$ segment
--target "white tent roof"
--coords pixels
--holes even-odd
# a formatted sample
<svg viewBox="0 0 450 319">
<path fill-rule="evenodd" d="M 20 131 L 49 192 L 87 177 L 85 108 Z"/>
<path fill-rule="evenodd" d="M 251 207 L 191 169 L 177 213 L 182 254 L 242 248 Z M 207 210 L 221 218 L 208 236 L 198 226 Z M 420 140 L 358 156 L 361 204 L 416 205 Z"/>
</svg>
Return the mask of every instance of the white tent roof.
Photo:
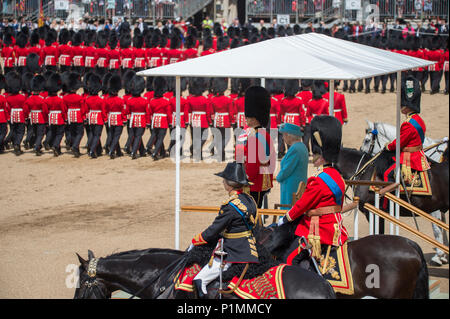
<svg viewBox="0 0 450 319">
<path fill-rule="evenodd" d="M 145 76 L 215 77 L 227 77 L 301 79 L 343 80 L 353 80 L 376 76 L 433 64 L 433 62 L 408 56 L 315 33 L 276 38 L 189 60 L 139 72 L 138 75 Z"/>
</svg>

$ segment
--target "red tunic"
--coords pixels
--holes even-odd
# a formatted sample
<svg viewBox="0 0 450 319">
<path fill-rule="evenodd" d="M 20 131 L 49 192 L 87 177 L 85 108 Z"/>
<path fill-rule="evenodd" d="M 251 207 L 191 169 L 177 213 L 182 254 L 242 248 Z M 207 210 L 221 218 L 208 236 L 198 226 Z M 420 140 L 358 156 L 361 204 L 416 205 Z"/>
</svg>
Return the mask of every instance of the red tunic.
<svg viewBox="0 0 450 319">
<path fill-rule="evenodd" d="M 4 67 L 8 67 L 11 68 L 15 66 L 15 52 L 13 48 L 9 46 L 4 46 L 1 51 L 1 55 L 4 60 Z"/>
<path fill-rule="evenodd" d="M 15 52 L 14 52 L 16 59 L 16 66 L 19 66 L 24 67 L 26 64 L 26 58 L 29 53 L 29 49 L 27 48 L 21 48 L 17 46 L 14 49 Z"/>
<path fill-rule="evenodd" d="M 198 50 L 193 48 L 189 48 L 191 49 L 186 49 L 183 53 L 184 59 L 190 59 L 198 57 Z"/>
<path fill-rule="evenodd" d="M 9 111 L 5 96 L 4 96 L 0 94 L 0 123 L 5 123 L 8 121 L 9 117 Z"/>
<path fill-rule="evenodd" d="M 201 51 L 203 52 L 199 55 L 201 56 L 204 56 L 212 54 L 214 54 L 216 51 L 212 48 L 205 51 Z"/>
<path fill-rule="evenodd" d="M 233 103 L 232 99 L 227 96 L 221 95 L 217 96 L 214 96 L 210 99 L 214 123 L 214 127 L 218 127 L 229 128 L 231 127 L 232 118 L 234 117 L 233 110 Z"/>
<path fill-rule="evenodd" d="M 148 91 L 144 94 L 144 98 L 146 98 L 150 103 L 151 98 L 152 100 L 154 96 L 154 91 Z"/>
<path fill-rule="evenodd" d="M 39 57 L 39 66 L 41 66 L 42 65 L 44 61 L 43 60 L 43 51 L 41 46 L 40 45 L 36 45 L 29 48 L 29 54 L 34 53 L 38 55 Z"/>
<path fill-rule="evenodd" d="M 105 100 L 105 105 L 106 111 L 108 115 L 108 125 L 111 126 L 123 126 L 123 124 L 127 119 L 126 112 L 125 103 L 123 99 L 117 96 L 111 96 L 106 99 Z"/>
<path fill-rule="evenodd" d="M 276 129 L 281 122 L 280 111 L 280 100 L 273 96 L 271 99 L 270 119 L 270 128 L 272 129 Z"/>
<path fill-rule="evenodd" d="M 255 129 L 253 128 L 247 128 L 237 139 L 235 154 L 237 163 L 244 163 L 246 173 L 249 181 L 253 183 L 250 187 L 250 191 L 255 192 L 267 191 L 273 187 L 273 175 L 276 164 L 276 154 L 272 140 L 268 131 L 262 128 Z"/>
<path fill-rule="evenodd" d="M 244 96 L 237 98 L 234 102 L 234 110 L 233 114 L 235 115 L 234 123 L 236 123 L 237 127 L 242 128 L 246 127 L 245 112 L 245 97 Z"/>
<path fill-rule="evenodd" d="M 73 65 L 77 67 L 84 67 L 85 63 L 85 47 L 81 45 L 79 46 L 74 46 L 72 47 L 73 59 Z"/>
<path fill-rule="evenodd" d="M 113 50 L 109 50 L 108 52 L 109 68 L 112 69 L 119 69 L 120 67 L 120 52 L 118 48 L 117 48 Z"/>
<path fill-rule="evenodd" d="M 168 59 L 168 63 L 170 64 L 178 62 L 182 60 L 183 60 L 183 53 L 181 50 L 175 49 L 172 49 L 168 50 L 166 55 Z"/>
<path fill-rule="evenodd" d="M 143 48 L 135 48 L 134 52 L 135 56 L 134 64 L 134 68 L 146 68 L 147 66 L 147 59 L 146 50 Z"/>
<path fill-rule="evenodd" d="M 137 127 L 146 127 L 147 123 L 150 123 L 149 103 L 146 98 L 141 97 L 130 97 L 126 102 L 126 109 L 129 116 L 130 122 L 130 128 Z"/>
<path fill-rule="evenodd" d="M 25 104 L 30 111 L 30 115 L 29 115 L 31 123 L 32 124 L 43 124 L 47 123 L 48 119 L 48 109 L 46 104 L 45 103 L 45 99 L 40 95 L 31 95 L 31 96 L 27 98 Z"/>
<path fill-rule="evenodd" d="M 346 122 L 348 121 L 347 114 L 346 104 L 345 100 L 345 96 L 341 93 L 335 92 L 334 95 L 334 116 L 340 121 L 342 125 Z M 328 92 L 324 94 L 323 98 L 327 100 L 329 100 L 329 92 Z"/>
<path fill-rule="evenodd" d="M 188 117 L 188 112 L 186 111 L 187 105 L 187 99 L 182 97 L 180 97 L 180 127 L 185 128 L 189 120 Z M 176 127 L 176 97 L 172 97 L 171 99 L 170 97 L 170 113 L 172 114 L 171 121 L 170 123 L 172 127 Z"/>
<path fill-rule="evenodd" d="M 211 123 L 211 107 L 209 102 L 207 98 L 203 96 L 192 96 L 188 99 L 187 106 L 187 110 L 190 115 L 191 119 L 190 120 L 192 127 L 208 128 Z"/>
<path fill-rule="evenodd" d="M 148 67 L 153 68 L 158 67 L 162 65 L 162 52 L 160 48 L 148 48 L 147 51 Z"/>
<path fill-rule="evenodd" d="M 58 47 L 55 45 L 49 45 L 51 46 L 46 46 L 42 49 L 43 53 L 44 65 L 49 66 L 56 66 L 57 62 L 59 58 Z"/>
<path fill-rule="evenodd" d="M 423 143 L 418 130 L 413 124 L 413 121 L 421 127 L 423 134 L 423 138 L 425 137 L 426 129 L 425 123 L 422 119 L 419 114 L 415 113 L 410 113 L 406 121 L 402 123 L 400 130 L 400 146 L 401 150 L 400 159 L 401 163 L 405 163 L 405 155 L 408 154 L 409 160 L 408 166 L 415 170 L 422 171 L 428 170 L 430 166 L 422 149 L 415 151 L 411 152 L 405 151 L 405 147 L 421 147 Z M 396 147 L 396 139 L 387 145 L 387 149 L 391 151 L 395 151 Z"/>
<path fill-rule="evenodd" d="M 441 71 L 443 68 L 444 59 L 443 56 L 443 50 L 430 50 L 426 55 L 427 60 L 431 61 L 436 62 L 434 65 L 430 65 L 428 68 L 429 71 Z"/>
<path fill-rule="evenodd" d="M 62 99 L 64 103 L 67 110 L 67 119 L 69 124 L 72 123 L 82 123 L 86 117 L 86 107 L 85 102 L 83 97 L 77 94 L 73 93 L 65 95 Z"/>
<path fill-rule="evenodd" d="M 312 120 L 315 116 L 320 115 L 328 115 L 329 111 L 329 103 L 327 99 L 322 98 L 317 100 L 311 99 L 307 104 L 306 119 L 307 123 L 311 123 Z"/>
<path fill-rule="evenodd" d="M 63 66 L 71 66 L 72 62 L 73 55 L 71 46 L 67 44 L 65 44 L 59 46 L 59 64 Z"/>
<path fill-rule="evenodd" d="M 134 66 L 134 60 L 135 56 L 134 51 L 132 48 L 127 48 L 123 49 L 120 49 L 120 53 L 121 63 L 122 68 L 128 69 L 132 69 Z"/>
<path fill-rule="evenodd" d="M 49 114 L 49 118 L 48 123 L 51 125 L 64 125 L 66 120 L 67 120 L 67 109 L 62 98 L 58 96 L 48 96 L 45 100 Z"/>
<path fill-rule="evenodd" d="M 97 66 L 100 68 L 108 68 L 109 66 L 109 50 L 106 48 L 96 48 L 95 51 L 95 55 L 97 62 Z"/>
<path fill-rule="evenodd" d="M 337 184 L 342 194 L 340 201 L 341 208 L 344 201 L 345 183 L 338 171 L 334 168 L 330 167 L 326 167 L 321 171 L 308 179 L 305 191 L 302 196 L 289 211 L 286 216 L 289 221 L 295 220 L 303 215 L 295 231 L 295 235 L 307 238 L 310 232 L 311 217 L 304 214 L 310 210 L 322 207 L 333 206 L 338 205 L 334 194 L 324 181 L 317 176 L 323 171 Z M 343 220 L 341 212 L 325 214 L 319 217 L 319 231 L 320 241 L 322 244 L 339 246 L 345 243 L 348 238 L 348 234 L 346 229 L 343 224 Z"/>
<path fill-rule="evenodd" d="M 301 98 L 297 97 L 286 97 L 281 100 L 280 107 L 280 115 L 282 123 L 290 123 L 299 126 L 303 126 L 306 124 L 306 120 L 304 112 L 304 104 Z"/>
<path fill-rule="evenodd" d="M 25 123 L 25 119 L 29 116 L 29 110 L 27 105 L 25 105 L 26 97 L 22 94 L 15 94 L 13 95 L 8 95 L 4 98 L 6 98 L 7 106 L 10 118 L 11 123 Z"/>
<path fill-rule="evenodd" d="M 149 117 L 151 120 L 151 128 L 168 128 L 171 122 L 172 118 L 171 108 L 171 104 L 169 99 L 164 97 L 154 98 L 149 102 Z"/>
<path fill-rule="evenodd" d="M 96 48 L 92 45 L 85 48 L 85 67 L 92 68 L 93 68 L 97 65 L 96 54 Z"/>
<path fill-rule="evenodd" d="M 91 125 L 104 125 L 107 121 L 107 112 L 104 99 L 96 95 L 92 96 L 93 95 L 86 97 L 85 102 L 87 111 L 87 115 L 88 123 Z"/>
</svg>

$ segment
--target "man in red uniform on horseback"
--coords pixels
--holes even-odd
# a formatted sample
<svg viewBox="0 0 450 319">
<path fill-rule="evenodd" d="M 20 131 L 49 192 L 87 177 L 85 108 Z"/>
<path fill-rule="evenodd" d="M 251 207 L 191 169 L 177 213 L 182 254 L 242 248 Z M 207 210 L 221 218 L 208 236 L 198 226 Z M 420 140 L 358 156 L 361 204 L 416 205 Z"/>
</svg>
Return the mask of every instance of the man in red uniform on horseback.
<svg viewBox="0 0 450 319">
<path fill-rule="evenodd" d="M 319 168 L 318 173 L 308 179 L 305 191 L 302 196 L 278 223 L 279 227 L 286 222 L 291 222 L 302 216 L 294 233 L 300 239 L 293 242 L 284 259 L 287 264 L 292 264 L 294 259 L 302 249 L 300 243 L 301 237 L 308 238 L 308 242 L 312 247 L 312 256 L 317 258 L 321 257 L 321 244 L 336 246 L 344 245 L 348 237 L 347 231 L 343 225 L 343 219 L 341 213 L 345 190 L 345 184 L 339 172 L 333 166 L 337 161 L 341 145 L 342 129 L 340 122 L 333 116 L 315 116 L 311 122 L 311 144 L 314 166 Z"/>
</svg>

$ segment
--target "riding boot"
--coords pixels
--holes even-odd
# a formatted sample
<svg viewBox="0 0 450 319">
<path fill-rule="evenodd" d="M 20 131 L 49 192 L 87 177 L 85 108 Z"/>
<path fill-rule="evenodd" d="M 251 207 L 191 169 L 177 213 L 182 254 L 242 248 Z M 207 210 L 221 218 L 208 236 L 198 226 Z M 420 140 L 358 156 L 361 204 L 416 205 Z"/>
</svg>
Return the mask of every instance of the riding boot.
<svg viewBox="0 0 450 319">
<path fill-rule="evenodd" d="M 196 279 L 198 280 L 193 280 L 193 283 L 196 289 L 199 299 L 208 299 L 208 295 L 207 293 L 205 294 L 202 289 L 202 280 L 200 279 Z"/>
</svg>

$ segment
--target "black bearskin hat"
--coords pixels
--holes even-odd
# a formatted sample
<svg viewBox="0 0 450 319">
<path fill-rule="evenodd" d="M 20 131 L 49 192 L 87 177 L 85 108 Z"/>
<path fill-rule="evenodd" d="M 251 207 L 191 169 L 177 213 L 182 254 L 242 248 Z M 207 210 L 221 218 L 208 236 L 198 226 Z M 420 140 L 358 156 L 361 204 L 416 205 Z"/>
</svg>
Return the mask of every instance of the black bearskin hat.
<svg viewBox="0 0 450 319">
<path fill-rule="evenodd" d="M 130 93 L 131 81 L 135 75 L 136 74 L 135 71 L 131 70 L 128 70 L 123 74 L 122 79 L 122 86 L 125 90 L 125 93 L 128 94 Z"/>
<path fill-rule="evenodd" d="M 29 72 L 26 72 L 22 74 L 22 92 L 30 94 L 31 92 L 31 80 L 32 80 L 34 76 L 33 74 Z"/>
<path fill-rule="evenodd" d="M 137 97 L 141 95 L 144 92 L 145 88 L 145 81 L 143 77 L 135 75 L 132 80 L 131 82 L 130 89 L 130 93 L 133 95 L 131 96 Z"/>
<path fill-rule="evenodd" d="M 213 45 L 213 41 L 212 37 L 208 36 L 210 37 L 206 37 L 203 42 L 203 50 L 205 51 L 211 49 Z"/>
<path fill-rule="evenodd" d="M 312 99 L 316 100 L 322 98 L 323 94 L 324 85 L 322 81 L 316 81 L 316 79 L 313 83 L 312 92 Z"/>
<path fill-rule="evenodd" d="M 18 94 L 20 91 L 22 87 L 21 79 L 20 75 L 16 72 L 12 71 L 7 73 L 5 77 L 6 79 L 6 89 L 8 93 L 14 94 Z"/>
<path fill-rule="evenodd" d="M 28 39 L 25 33 L 21 32 L 20 32 L 17 37 L 16 41 L 16 45 L 20 47 L 21 48 L 25 48 L 28 42 Z"/>
<path fill-rule="evenodd" d="M 213 84 L 212 82 L 213 92 L 214 94 L 221 95 L 227 90 L 228 84 L 228 79 L 226 78 L 213 78 Z"/>
<path fill-rule="evenodd" d="M 40 92 L 44 90 L 45 86 L 45 78 L 41 75 L 35 75 L 31 81 L 31 91 L 34 92 Z"/>
<path fill-rule="evenodd" d="M 313 84 L 313 80 L 309 79 L 302 79 L 301 82 L 302 89 L 304 89 L 312 86 Z"/>
<path fill-rule="evenodd" d="M 3 74 L 0 74 L 0 94 L 2 90 L 5 89 L 6 85 L 6 83 L 5 78 Z"/>
<path fill-rule="evenodd" d="M 57 94 L 57 92 L 61 90 L 62 86 L 62 81 L 61 77 L 59 73 L 51 73 L 46 82 L 46 91 L 48 91 L 50 95 L 51 94 Z"/>
<path fill-rule="evenodd" d="M 102 80 L 97 74 L 93 73 L 87 80 L 87 89 L 89 94 L 92 95 L 98 95 L 98 94 L 102 88 Z"/>
<path fill-rule="evenodd" d="M 168 88 L 167 89 L 167 85 L 168 87 L 166 79 L 163 77 L 155 77 L 153 81 L 153 86 L 154 96 L 158 98 L 163 97 L 163 94 L 167 92 Z"/>
<path fill-rule="evenodd" d="M 110 77 L 108 83 L 108 92 L 111 94 L 117 94 L 122 88 L 122 83 L 121 79 L 119 75 L 114 75 Z"/>
<path fill-rule="evenodd" d="M 83 41 L 83 37 L 81 32 L 76 32 L 72 37 L 72 46 L 79 46 L 81 45 Z"/>
<path fill-rule="evenodd" d="M 82 85 L 81 81 L 80 76 L 78 73 L 74 72 L 69 72 L 66 77 L 65 75 L 63 78 L 63 85 L 66 86 L 66 89 L 71 92 L 76 92 Z"/>
<path fill-rule="evenodd" d="M 99 48 L 105 48 L 107 44 L 108 40 L 107 36 L 104 31 L 99 31 L 97 35 L 96 44 Z"/>
<path fill-rule="evenodd" d="M 294 97 L 299 91 L 299 81 L 296 79 L 290 79 L 286 81 L 285 86 L 285 96 L 290 97 Z"/>
<path fill-rule="evenodd" d="M 206 82 L 204 78 L 198 77 L 196 78 L 192 78 L 190 83 L 189 86 L 189 92 L 194 96 L 201 96 L 206 89 Z"/>
<path fill-rule="evenodd" d="M 246 90 L 245 95 L 245 117 L 252 117 L 258 120 L 262 127 L 266 128 L 269 122 L 271 104 L 269 92 L 265 88 L 258 86 L 252 86 Z"/>
<path fill-rule="evenodd" d="M 133 38 L 133 45 L 135 48 L 139 48 L 139 49 L 143 47 L 144 42 L 144 38 L 140 33 L 139 35 L 135 35 Z"/>
<path fill-rule="evenodd" d="M 170 39 L 170 49 L 178 49 L 180 47 L 181 41 L 178 35 L 173 35 Z"/>
<path fill-rule="evenodd" d="M 188 48 L 193 48 L 195 45 L 196 40 L 195 39 L 192 35 L 191 35 L 187 36 L 187 37 L 185 41 L 185 47 Z"/>
<path fill-rule="evenodd" d="M 40 39 L 37 29 L 35 29 L 31 34 L 29 44 L 30 42 L 30 46 L 35 46 L 39 44 L 39 39 Z"/>
<path fill-rule="evenodd" d="M 112 77 L 112 73 L 108 72 L 109 73 L 105 73 L 102 79 L 102 88 L 101 90 L 103 95 L 110 93 L 109 92 L 108 83 L 110 78 Z"/>
<path fill-rule="evenodd" d="M 420 83 L 417 79 L 412 76 L 408 76 L 404 82 L 403 80 L 401 91 L 401 107 L 407 107 L 416 112 L 420 113 L 421 93 L 421 87 Z"/>
<path fill-rule="evenodd" d="M 146 91 L 148 92 L 153 91 L 153 84 L 154 78 L 152 77 L 146 77 Z"/>
<path fill-rule="evenodd" d="M 35 53 L 31 53 L 27 56 L 26 61 L 26 71 L 32 73 L 32 74 L 39 73 L 40 71 L 39 61 L 40 57 Z"/>
<path fill-rule="evenodd" d="M 119 41 L 121 49 L 122 48 L 129 48 L 131 45 L 131 37 L 128 33 L 121 36 Z"/>
<path fill-rule="evenodd" d="M 70 35 L 69 30 L 64 28 L 64 29 L 61 30 L 59 34 L 59 44 L 67 44 L 70 40 L 71 36 Z"/>
<path fill-rule="evenodd" d="M 341 124 L 338 119 L 333 116 L 322 115 L 314 117 L 310 124 L 311 130 L 311 145 L 312 153 L 321 155 L 328 163 L 333 163 L 337 162 L 341 146 L 342 132 L 342 128 Z"/>
<path fill-rule="evenodd" d="M 239 87 L 238 91 L 240 96 L 244 96 L 248 88 L 251 87 L 252 83 L 252 80 L 249 78 L 240 78 L 239 81 Z"/>
</svg>

